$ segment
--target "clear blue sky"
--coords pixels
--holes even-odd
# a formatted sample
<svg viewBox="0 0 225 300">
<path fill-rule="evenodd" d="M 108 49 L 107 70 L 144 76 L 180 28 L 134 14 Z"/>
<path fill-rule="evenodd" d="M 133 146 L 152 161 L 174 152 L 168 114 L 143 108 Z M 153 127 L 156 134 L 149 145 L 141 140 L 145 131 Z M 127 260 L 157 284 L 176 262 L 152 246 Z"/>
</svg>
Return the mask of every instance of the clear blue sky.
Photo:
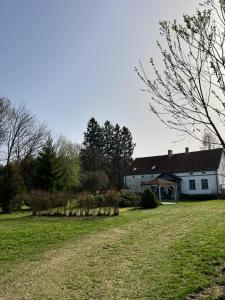
<svg viewBox="0 0 225 300">
<path fill-rule="evenodd" d="M 148 111 L 148 95 L 141 92 L 142 84 L 133 70 L 140 58 L 146 66 L 150 57 L 159 57 L 155 42 L 159 37 L 158 23 L 160 19 L 181 18 L 183 12 L 193 12 L 197 4 L 198 0 L 69 0 L 0 0 L 0 37 L 1 41 L 0 56 L 0 95 L 9 97 L 14 103 L 24 102 L 38 116 L 40 120 L 45 121 L 56 134 L 62 134 L 76 142 L 81 143 L 88 119 L 93 116 L 101 123 L 107 119 L 128 127 L 132 132 L 137 145 L 134 156 L 143 156 L 163 154 L 171 147 L 175 152 L 183 151 L 185 146 L 190 146 L 192 150 L 199 150 L 199 144 L 189 139 L 179 144 L 172 144 L 176 137 L 176 133 L 164 128 L 162 124 Z"/>
</svg>

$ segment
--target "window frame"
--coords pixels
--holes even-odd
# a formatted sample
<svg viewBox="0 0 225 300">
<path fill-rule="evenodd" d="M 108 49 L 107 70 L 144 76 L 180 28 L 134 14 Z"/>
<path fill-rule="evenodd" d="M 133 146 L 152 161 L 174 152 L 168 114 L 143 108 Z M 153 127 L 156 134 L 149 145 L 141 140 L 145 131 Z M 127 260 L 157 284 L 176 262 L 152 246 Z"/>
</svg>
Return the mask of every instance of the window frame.
<svg viewBox="0 0 225 300">
<path fill-rule="evenodd" d="M 204 190 L 208 190 L 209 188 L 208 179 L 204 178 L 202 179 L 201 180 L 201 189 Z M 204 184 L 204 183 L 206 183 L 205 187 Z"/>
<path fill-rule="evenodd" d="M 195 179 L 189 179 L 189 190 L 196 190 L 196 183 Z M 192 185 L 193 183 L 193 187 Z"/>
</svg>

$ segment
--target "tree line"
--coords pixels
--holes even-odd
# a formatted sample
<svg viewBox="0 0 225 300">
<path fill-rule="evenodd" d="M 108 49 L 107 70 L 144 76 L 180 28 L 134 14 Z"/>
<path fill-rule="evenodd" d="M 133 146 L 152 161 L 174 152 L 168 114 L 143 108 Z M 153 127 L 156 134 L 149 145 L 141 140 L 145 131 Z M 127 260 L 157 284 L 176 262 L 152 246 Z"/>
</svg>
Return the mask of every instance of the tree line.
<svg viewBox="0 0 225 300">
<path fill-rule="evenodd" d="M 123 177 L 128 167 L 132 160 L 132 156 L 135 144 L 133 143 L 131 133 L 128 128 L 124 127 L 120 128 L 118 124 L 114 126 L 110 121 L 106 121 L 102 127 L 94 118 L 90 119 L 87 125 L 87 129 L 84 135 L 84 142 L 80 145 L 72 142 L 64 137 L 53 138 L 51 132 L 46 125 L 40 122 L 35 115 L 28 110 L 25 105 L 14 106 L 10 100 L 6 98 L 0 98 L 0 209 L 4 212 L 10 212 L 19 209 L 24 202 L 26 202 L 27 195 L 33 191 L 59 192 L 72 192 L 76 193 L 82 191 L 93 192 L 105 190 L 111 188 L 120 190 L 123 186 Z"/>
</svg>

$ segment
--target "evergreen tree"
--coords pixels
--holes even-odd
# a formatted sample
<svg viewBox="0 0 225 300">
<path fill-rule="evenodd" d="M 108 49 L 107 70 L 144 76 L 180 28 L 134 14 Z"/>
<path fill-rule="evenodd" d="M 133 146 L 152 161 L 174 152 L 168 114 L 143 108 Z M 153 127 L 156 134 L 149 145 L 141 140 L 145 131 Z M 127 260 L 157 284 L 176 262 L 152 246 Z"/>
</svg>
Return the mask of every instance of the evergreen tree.
<svg viewBox="0 0 225 300">
<path fill-rule="evenodd" d="M 106 172 L 110 177 L 110 172 L 111 164 L 113 153 L 113 145 L 114 131 L 114 127 L 111 122 L 107 120 L 104 124 L 103 129 L 102 127 L 103 133 L 103 144 L 104 162 L 104 168 Z"/>
<path fill-rule="evenodd" d="M 36 158 L 31 155 L 27 155 L 21 162 L 21 166 L 20 164 L 21 169 L 21 173 L 23 177 L 25 185 L 26 185 L 28 191 L 30 191 L 35 188 L 35 180 L 37 176 L 37 158 Z"/>
<path fill-rule="evenodd" d="M 63 184 L 62 180 L 63 176 L 62 170 L 60 168 L 59 160 L 58 160 L 56 151 L 51 138 L 49 138 L 39 154 L 37 160 L 37 169 L 36 184 L 37 188 L 39 188 L 48 191 L 52 191 L 59 190 L 63 189 Z"/>
<path fill-rule="evenodd" d="M 121 134 L 122 153 L 123 161 L 123 173 L 125 173 L 132 162 L 132 157 L 135 145 L 135 143 L 133 143 L 132 135 L 130 131 L 127 127 L 124 126 L 121 130 L 120 134 Z"/>
<path fill-rule="evenodd" d="M 107 120 L 101 128 L 98 123 L 93 117 L 88 123 L 87 130 L 84 135 L 84 139 L 83 148 L 80 155 L 81 159 L 83 172 L 88 171 L 95 171 L 104 170 L 108 176 L 109 182 L 109 186 L 119 189 L 123 188 L 123 177 L 126 172 L 128 167 L 132 161 L 132 157 L 135 144 L 133 142 L 131 133 L 127 127 L 120 128 L 119 123 L 113 126 L 111 122 Z"/>
<path fill-rule="evenodd" d="M 126 173 L 127 170 L 132 161 L 133 150 L 134 150 L 135 145 L 133 142 L 131 133 L 127 127 L 123 127 L 121 130 L 120 127 L 117 123 L 114 129 L 113 144 L 113 153 L 111 165 L 112 181 L 113 186 L 118 189 L 121 189 L 123 186 L 123 178 Z"/>
<path fill-rule="evenodd" d="M 122 157 L 122 148 L 123 150 L 121 135 L 120 127 L 117 123 L 114 128 L 113 137 L 112 152 L 111 171 L 111 183 L 114 188 L 118 188 L 119 189 L 122 187 L 121 178 Z"/>
<path fill-rule="evenodd" d="M 22 204 L 23 196 L 26 190 L 26 187 L 22 176 L 21 173 L 20 165 L 18 163 L 14 162 L 10 164 L 8 168 L 8 172 L 6 172 L 6 166 L 4 169 L 1 176 L 0 185 L 0 202 L 2 209 L 3 213 L 10 213 L 12 212 L 20 209 Z"/>
<path fill-rule="evenodd" d="M 88 123 L 87 126 L 87 130 L 84 134 L 84 136 L 83 149 L 81 149 L 80 156 L 83 170 L 88 171 L 94 171 L 98 170 L 103 169 L 104 160 L 103 153 L 103 132 L 101 127 L 98 123 L 94 118 L 91 118 Z"/>
</svg>

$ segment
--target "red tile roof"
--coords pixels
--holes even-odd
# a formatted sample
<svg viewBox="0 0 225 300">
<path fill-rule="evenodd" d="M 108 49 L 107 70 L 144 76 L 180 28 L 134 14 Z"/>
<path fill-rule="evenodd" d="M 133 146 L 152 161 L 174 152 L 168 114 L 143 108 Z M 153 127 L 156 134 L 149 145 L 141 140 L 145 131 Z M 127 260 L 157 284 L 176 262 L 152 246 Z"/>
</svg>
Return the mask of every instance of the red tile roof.
<svg viewBox="0 0 225 300">
<path fill-rule="evenodd" d="M 219 166 L 220 161 L 223 150 L 222 148 L 217 148 L 219 149 L 205 150 L 186 153 L 182 153 L 174 154 L 170 157 L 168 155 L 156 156 L 148 157 L 136 158 L 130 167 L 127 174 L 128 175 L 157 174 L 162 172 L 173 173 L 177 173 L 198 171 L 202 171 L 217 170 Z"/>
</svg>

